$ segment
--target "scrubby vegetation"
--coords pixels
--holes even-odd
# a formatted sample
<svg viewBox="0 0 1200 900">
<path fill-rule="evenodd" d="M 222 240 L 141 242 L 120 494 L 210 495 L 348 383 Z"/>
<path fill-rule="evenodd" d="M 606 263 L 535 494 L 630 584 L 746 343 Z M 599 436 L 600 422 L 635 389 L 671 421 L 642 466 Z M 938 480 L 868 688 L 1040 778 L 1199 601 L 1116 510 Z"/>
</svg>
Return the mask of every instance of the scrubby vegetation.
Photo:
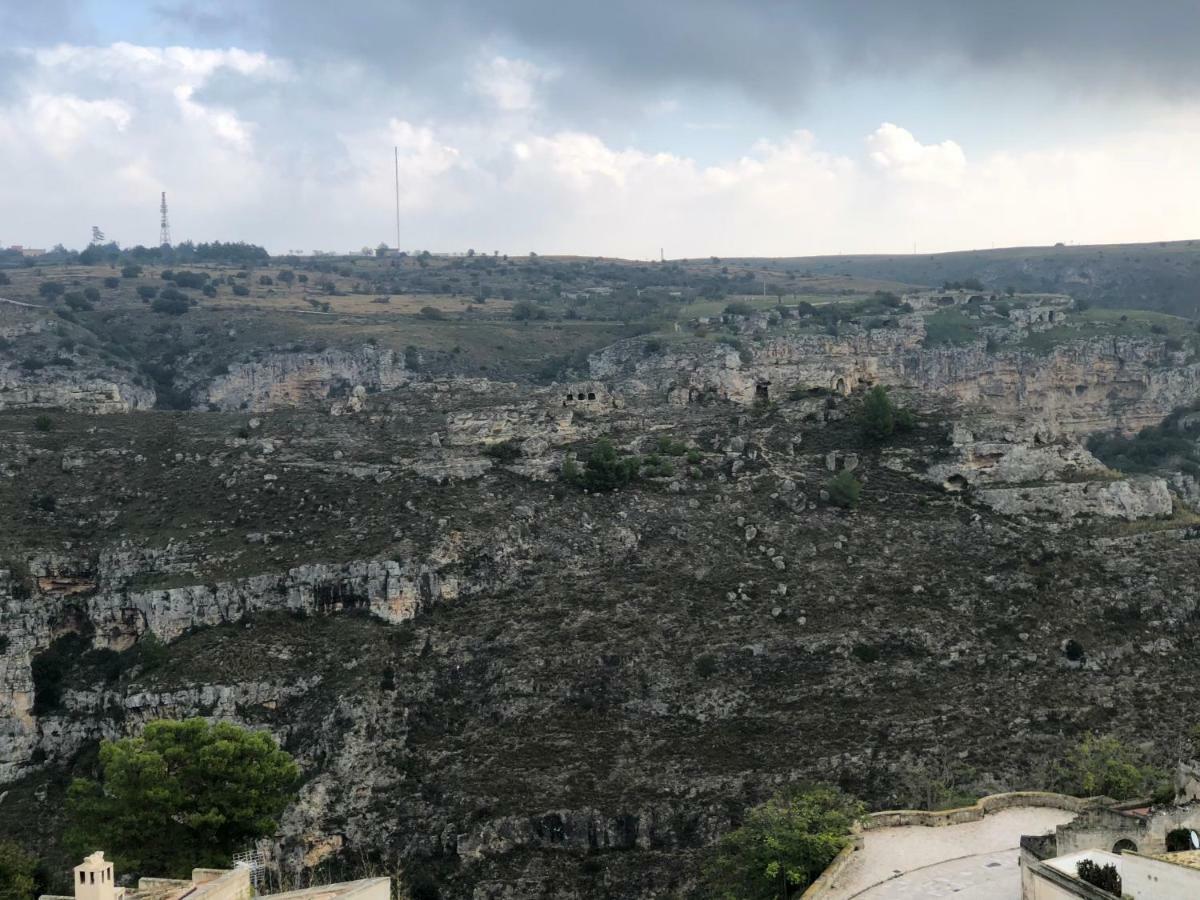
<svg viewBox="0 0 1200 900">
<path fill-rule="evenodd" d="M 861 482 L 849 471 L 844 471 L 831 478 L 826 486 L 831 503 L 835 506 L 843 508 L 853 508 L 858 504 L 862 488 Z"/>
<path fill-rule="evenodd" d="M 1109 467 L 1130 473 L 1145 473 L 1163 470 L 1183 471 L 1194 476 L 1200 476 L 1200 404 L 1193 404 L 1176 410 L 1159 425 L 1146 427 L 1131 438 L 1119 434 L 1093 435 L 1087 442 L 1088 449 Z"/>
<path fill-rule="evenodd" d="M 800 895 L 851 840 L 850 829 L 865 813 L 863 805 L 832 786 L 807 789 L 792 789 L 748 811 L 743 824 L 721 840 L 705 870 L 706 881 L 712 896 L 721 900 L 783 900 Z"/>
<path fill-rule="evenodd" d="M 1098 736 L 1088 732 L 1070 752 L 1061 767 L 1059 774 L 1060 789 L 1078 796 L 1104 796 L 1119 800 L 1148 797 L 1170 797 L 1170 786 L 1167 774 L 1146 761 L 1142 752 L 1114 737 Z"/>
</svg>

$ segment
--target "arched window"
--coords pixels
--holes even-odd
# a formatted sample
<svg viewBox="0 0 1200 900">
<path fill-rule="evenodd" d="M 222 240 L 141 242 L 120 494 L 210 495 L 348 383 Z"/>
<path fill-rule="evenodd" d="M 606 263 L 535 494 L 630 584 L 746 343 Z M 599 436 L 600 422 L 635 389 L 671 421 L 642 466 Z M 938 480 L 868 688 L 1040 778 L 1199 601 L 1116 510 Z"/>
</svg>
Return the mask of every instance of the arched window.
<svg viewBox="0 0 1200 900">
<path fill-rule="evenodd" d="M 1112 853 L 1120 854 L 1126 851 L 1131 851 L 1135 852 L 1138 850 L 1136 843 L 1128 839 L 1121 839 L 1115 843 L 1112 849 Z"/>
</svg>

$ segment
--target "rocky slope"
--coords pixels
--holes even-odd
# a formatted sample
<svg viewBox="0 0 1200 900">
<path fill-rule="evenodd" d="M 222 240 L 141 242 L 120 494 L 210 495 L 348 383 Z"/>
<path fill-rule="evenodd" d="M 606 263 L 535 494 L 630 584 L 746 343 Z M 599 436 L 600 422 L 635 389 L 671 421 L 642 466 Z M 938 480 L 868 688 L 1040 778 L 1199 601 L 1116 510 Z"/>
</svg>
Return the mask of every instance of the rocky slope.
<svg viewBox="0 0 1200 900">
<path fill-rule="evenodd" d="M 1003 516 L 976 502 L 978 493 L 1034 473 L 1061 479 L 1094 473 L 1094 461 L 1065 437 L 955 423 L 953 403 L 923 401 L 916 431 L 885 444 L 864 442 L 855 417 L 861 394 L 803 393 L 772 405 L 652 402 L 593 381 L 532 392 L 519 386 L 448 381 L 363 397 L 360 410 L 60 417 L 51 434 L 34 431 L 29 414 L 0 414 L 0 442 L 17 464 L 0 488 L 12 524 L 2 546 L 11 574 L 1 580 L 3 714 L 0 743 L 8 794 L 0 806 L 0 832 L 59 804 L 68 774 L 87 770 L 97 739 L 131 733 L 153 716 L 213 715 L 272 730 L 305 768 L 305 787 L 286 817 L 278 853 L 288 867 L 369 858 L 446 898 L 665 897 L 690 893 L 704 848 L 745 809 L 792 780 L 831 779 L 878 805 L 904 804 L 926 758 L 946 756 L 953 781 L 967 789 L 1045 786 L 1050 765 L 1083 729 L 1100 728 L 1169 749 L 1188 713 L 1186 695 L 1166 688 L 1196 636 L 1194 529 L 1188 517 L 1126 524 L 1084 515 L 1070 528 L 1032 508 Z M 588 494 L 557 479 L 564 453 L 584 452 L 604 435 L 625 452 L 666 454 L 641 483 L 612 494 Z M 841 511 L 824 500 L 831 469 L 847 468 L 864 483 L 859 508 Z M 948 471 L 998 455 L 970 484 L 947 487 Z M 61 819 L 43 818 L 34 833 L 55 854 Z M 502 442 L 522 448 L 518 458 L 493 455 Z"/>
<path fill-rule="evenodd" d="M 724 322 L 728 344 L 697 334 L 623 341 L 591 358 L 590 379 L 543 388 L 481 379 L 418 377 L 402 355 L 373 349 L 267 354 L 208 381 L 202 413 L 55 414 L 39 426 L 32 411 L 0 411 L 0 680 L 0 834 L 19 834 L 63 867 L 61 803 L 69 777 L 91 770 L 98 740 L 133 733 L 150 718 L 206 715 L 270 729 L 302 764 L 306 782 L 273 848 L 283 867 L 375 864 L 447 900 L 699 896 L 695 878 L 706 847 L 752 805 L 792 781 L 833 780 L 879 807 L 911 804 L 933 780 L 962 791 L 1051 786 L 1054 763 L 1084 730 L 1109 731 L 1169 755 L 1191 714 L 1188 693 L 1172 688 L 1197 639 L 1196 520 L 1182 479 L 1121 479 L 1078 443 L 1094 427 L 1133 429 L 1200 395 L 1196 367 L 1157 340 L 1078 340 L 1043 354 L 1000 346 L 929 347 L 925 316 L 898 315 L 893 325 L 822 334 L 787 311 Z M 561 477 L 566 459 L 585 460 L 601 438 L 641 460 L 639 479 L 613 493 L 591 493 Z M 879 383 L 915 412 L 915 428 L 882 441 L 866 438 L 860 422 L 863 389 Z M 832 504 L 829 479 L 849 470 L 863 487 L 855 509 Z"/>
</svg>

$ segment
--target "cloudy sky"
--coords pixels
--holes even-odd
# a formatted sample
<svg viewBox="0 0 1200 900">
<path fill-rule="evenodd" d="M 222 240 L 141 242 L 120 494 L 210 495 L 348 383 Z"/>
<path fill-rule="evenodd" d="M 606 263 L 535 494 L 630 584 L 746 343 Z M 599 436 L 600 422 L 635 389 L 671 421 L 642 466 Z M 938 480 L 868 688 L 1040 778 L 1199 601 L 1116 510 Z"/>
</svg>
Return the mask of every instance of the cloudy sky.
<svg viewBox="0 0 1200 900">
<path fill-rule="evenodd" d="M 1200 4 L 1193 0 L 766 0 L 427 0 L 207 0 L 203 3 L 121 0 L 0 0 L 0 244 L 83 246 L 94 223 L 124 245 L 156 242 L 158 192 L 168 191 L 175 239 L 249 239 L 274 251 L 353 248 L 395 241 L 392 147 L 399 147 L 401 245 L 409 249 L 598 254 L 630 256 L 766 255 L 951 249 L 1026 244 L 1200 238 Z"/>
</svg>

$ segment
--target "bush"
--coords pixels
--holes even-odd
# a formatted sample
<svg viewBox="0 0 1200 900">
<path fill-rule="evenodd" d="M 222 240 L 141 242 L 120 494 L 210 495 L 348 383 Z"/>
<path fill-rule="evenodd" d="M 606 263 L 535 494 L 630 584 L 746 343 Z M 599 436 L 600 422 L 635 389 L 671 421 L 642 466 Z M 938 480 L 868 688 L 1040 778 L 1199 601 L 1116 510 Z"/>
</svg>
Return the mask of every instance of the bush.
<svg viewBox="0 0 1200 900">
<path fill-rule="evenodd" d="M 232 285 L 232 291 L 235 296 L 244 297 L 249 296 L 250 292 L 249 288 L 246 285 L 238 283 Z"/>
<path fill-rule="evenodd" d="M 713 857 L 704 868 L 704 880 L 709 890 L 707 895 L 722 900 L 782 900 L 800 895 L 851 841 L 851 828 L 865 816 L 863 805 L 834 787 L 818 787 L 807 790 L 792 789 L 750 810 L 741 826 L 723 837 L 717 845 Z"/>
<path fill-rule="evenodd" d="M 120 279 L 114 276 L 104 277 L 103 284 L 106 289 L 117 289 L 120 285 Z"/>
<path fill-rule="evenodd" d="M 79 292 L 69 292 L 63 298 L 64 303 L 72 310 L 77 312 L 91 310 L 93 307 L 85 298 L 83 294 Z"/>
<path fill-rule="evenodd" d="M 205 273 L 186 271 L 172 272 L 173 277 L 169 280 L 174 281 L 177 286 L 181 288 L 194 289 L 202 289 L 210 278 Z"/>
<path fill-rule="evenodd" d="M 849 471 L 843 471 L 830 480 L 827 484 L 826 488 L 832 504 L 841 508 L 854 508 L 859 501 L 861 493 L 861 484 Z"/>
<path fill-rule="evenodd" d="M 136 289 L 138 296 L 144 301 L 148 301 L 154 298 L 158 292 L 158 288 L 151 285 L 138 285 Z"/>
<path fill-rule="evenodd" d="M 696 672 L 701 678 L 708 678 L 717 673 L 718 667 L 716 657 L 712 654 L 708 653 L 704 653 L 697 657 L 694 664 Z"/>
<path fill-rule="evenodd" d="M 754 310 L 750 304 L 743 301 L 736 301 L 727 304 L 724 310 L 724 315 L 741 316 L 749 316 L 753 314 Z"/>
<path fill-rule="evenodd" d="M 232 864 L 233 853 L 276 831 L 278 816 L 294 796 L 300 773 L 296 764 L 266 731 L 252 732 L 228 723 L 210 724 L 201 718 L 182 721 L 157 720 L 148 724 L 140 736 L 101 743 L 97 779 L 74 779 L 68 793 L 68 813 L 71 821 L 70 842 L 78 848 L 101 846 L 110 849 L 118 867 L 124 871 L 177 877 L 190 873 L 193 866 L 226 868 Z"/>
<path fill-rule="evenodd" d="M 15 843 L 8 840 L 1 840 L 0 845 L 0 900 L 31 900 L 35 895 L 35 876 L 37 868 L 36 860 Z"/>
<path fill-rule="evenodd" d="M 265 275 L 261 275 L 258 280 L 259 285 L 266 286 L 270 286 L 274 284 L 274 281 L 271 276 Z"/>
<path fill-rule="evenodd" d="M 541 320 L 548 318 L 547 310 L 525 299 L 514 304 L 511 309 L 511 315 L 514 320 L 518 321 Z"/>
<path fill-rule="evenodd" d="M 884 441 L 896 434 L 911 431 L 915 426 L 915 418 L 911 411 L 897 407 L 884 387 L 876 384 L 867 394 L 861 411 L 861 426 L 865 438 L 874 441 Z"/>
<path fill-rule="evenodd" d="M 442 310 L 431 306 L 423 306 L 419 311 L 419 315 L 424 318 L 434 320 L 442 320 L 446 318 Z"/>
<path fill-rule="evenodd" d="M 1100 865 L 1089 859 L 1083 859 L 1078 863 L 1076 868 L 1079 879 L 1117 897 L 1122 897 L 1122 880 L 1115 865 L 1111 864 Z"/>
<path fill-rule="evenodd" d="M 98 289 L 89 285 L 83 290 L 83 295 L 86 300 L 91 303 L 96 303 L 101 299 L 101 295 Z"/>
<path fill-rule="evenodd" d="M 155 312 L 165 314 L 178 316 L 187 313 L 190 308 L 190 304 L 186 297 L 180 296 L 167 296 L 168 291 L 163 291 L 161 295 L 152 302 L 151 307 Z"/>
<path fill-rule="evenodd" d="M 1119 801 L 1153 795 L 1167 778 L 1164 772 L 1146 763 L 1138 751 L 1113 737 L 1098 737 L 1089 733 L 1070 752 L 1059 771 L 1059 782 L 1064 791 L 1081 796 L 1107 796 Z"/>
<path fill-rule="evenodd" d="M 563 480 L 592 492 L 607 492 L 629 484 L 636 479 L 641 462 L 636 456 L 620 457 L 615 448 L 607 439 L 601 439 L 594 446 L 582 470 L 571 460 L 565 461 L 562 471 Z"/>
<path fill-rule="evenodd" d="M 6 286 L 11 284 L 11 280 L 7 273 L 0 272 L 0 286 Z"/>
<path fill-rule="evenodd" d="M 47 415 L 43 414 L 37 416 L 34 421 L 34 426 L 37 431 L 45 433 L 53 430 L 54 424 L 53 420 Z"/>
<path fill-rule="evenodd" d="M 140 277 L 143 271 L 142 267 L 139 265 L 125 265 L 121 270 L 123 279 L 134 279 Z"/>
<path fill-rule="evenodd" d="M 38 291 L 41 296 L 52 300 L 60 296 L 65 293 L 65 288 L 61 283 L 54 281 L 47 281 L 39 285 Z"/>
</svg>

